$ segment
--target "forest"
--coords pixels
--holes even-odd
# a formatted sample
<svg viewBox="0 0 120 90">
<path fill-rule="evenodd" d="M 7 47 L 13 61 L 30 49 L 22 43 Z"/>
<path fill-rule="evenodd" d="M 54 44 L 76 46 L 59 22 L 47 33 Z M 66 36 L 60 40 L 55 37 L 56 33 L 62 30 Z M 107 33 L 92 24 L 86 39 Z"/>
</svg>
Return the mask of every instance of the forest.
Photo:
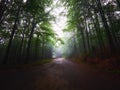
<svg viewBox="0 0 120 90">
<path fill-rule="evenodd" d="M 54 44 L 55 40 L 57 40 L 53 31 L 50 22 L 48 21 L 54 18 L 48 14 L 51 11 L 46 11 L 45 8 L 50 6 L 52 2 L 51 0 L 1 0 L 0 3 L 0 60 L 1 64 L 5 64 L 10 63 L 8 64 L 25 63 L 32 62 L 36 60 L 47 58 L 51 58 L 52 50 L 52 44 Z"/>
<path fill-rule="evenodd" d="M 0 0 L 0 90 L 120 90 L 120 0 Z"/>
<path fill-rule="evenodd" d="M 67 27 L 63 30 L 65 31 L 72 32 L 73 34 L 71 38 L 69 39 L 68 44 L 68 51 L 71 47 L 71 52 L 70 57 L 77 57 L 77 59 L 81 59 L 90 63 L 99 65 L 102 67 L 110 69 L 120 69 L 120 58 L 119 54 L 120 48 L 120 26 L 119 28 L 120 22 L 120 1 L 118 0 L 68 0 L 62 0 L 65 4 L 68 10 L 68 16 L 67 14 L 68 20 Z"/>
<path fill-rule="evenodd" d="M 119 54 L 120 48 L 120 2 L 119 0 L 55 0 L 56 2 L 57 1 L 57 5 L 53 5 L 54 0 L 4 0 L 0 0 L 0 64 L 20 64 L 25 63 L 25 64 L 34 62 L 40 60 L 53 58 L 54 47 L 55 47 L 57 42 L 59 44 L 57 48 L 59 48 L 59 46 L 62 46 L 62 56 L 72 58 L 72 57 L 76 57 L 78 59 L 82 59 L 82 60 L 94 63 L 98 63 L 100 61 L 104 61 L 108 63 L 113 64 L 118 68 L 120 68 L 120 58 Z M 53 29 L 53 27 L 51 21 L 55 21 L 55 16 L 51 14 L 52 10 L 55 8 L 59 7 L 61 4 L 66 10 L 66 12 L 61 12 L 61 15 L 65 16 L 67 19 L 66 26 L 61 30 L 65 33 L 71 34 L 70 35 L 70 36 L 66 38 L 58 36 Z"/>
</svg>

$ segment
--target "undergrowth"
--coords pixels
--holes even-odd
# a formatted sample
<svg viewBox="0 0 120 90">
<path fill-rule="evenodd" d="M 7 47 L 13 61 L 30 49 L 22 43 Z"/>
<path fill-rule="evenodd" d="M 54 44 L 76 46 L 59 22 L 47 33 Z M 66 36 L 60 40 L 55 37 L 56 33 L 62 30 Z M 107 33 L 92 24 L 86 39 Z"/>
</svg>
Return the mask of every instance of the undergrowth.
<svg viewBox="0 0 120 90">
<path fill-rule="evenodd" d="M 12 64 L 0 65 L 0 69 L 15 69 L 13 68 L 17 69 L 28 68 L 30 68 L 34 66 L 39 66 L 44 64 L 49 63 L 53 60 L 51 59 L 45 59 L 41 60 L 38 60 L 38 61 L 26 64 L 13 64 L 15 65 Z"/>
</svg>

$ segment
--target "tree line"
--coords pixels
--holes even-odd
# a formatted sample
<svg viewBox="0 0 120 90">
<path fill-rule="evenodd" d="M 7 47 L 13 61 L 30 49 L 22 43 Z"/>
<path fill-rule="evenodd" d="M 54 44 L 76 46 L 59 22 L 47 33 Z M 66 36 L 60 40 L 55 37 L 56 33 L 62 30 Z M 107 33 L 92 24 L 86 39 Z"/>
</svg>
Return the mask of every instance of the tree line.
<svg viewBox="0 0 120 90">
<path fill-rule="evenodd" d="M 46 12 L 46 8 L 50 6 L 52 4 L 52 0 L 0 0 L 0 63 L 2 64 L 6 64 L 11 63 L 9 64 L 22 63 L 27 63 L 32 62 L 36 60 L 46 59 L 47 58 L 51 58 L 52 56 L 52 46 L 55 42 L 56 38 L 56 36 L 52 29 L 52 27 L 50 21 L 51 20 L 54 18 L 53 16 L 49 14 L 51 10 L 47 11 Z"/>
<path fill-rule="evenodd" d="M 119 28 L 120 22 L 120 1 L 118 0 L 107 0 L 109 1 L 103 0 L 62 0 L 61 2 L 65 4 L 66 8 L 68 9 L 68 13 L 67 18 L 68 16 L 68 21 L 67 28 L 63 31 L 73 32 L 73 35 L 72 35 L 70 40 L 68 40 L 68 49 L 72 47 L 72 51 L 70 55 L 80 55 L 81 53 L 88 54 L 92 56 L 98 56 L 102 58 L 104 58 L 107 54 L 111 55 L 112 54 L 119 53 L 120 47 L 120 26 Z"/>
</svg>

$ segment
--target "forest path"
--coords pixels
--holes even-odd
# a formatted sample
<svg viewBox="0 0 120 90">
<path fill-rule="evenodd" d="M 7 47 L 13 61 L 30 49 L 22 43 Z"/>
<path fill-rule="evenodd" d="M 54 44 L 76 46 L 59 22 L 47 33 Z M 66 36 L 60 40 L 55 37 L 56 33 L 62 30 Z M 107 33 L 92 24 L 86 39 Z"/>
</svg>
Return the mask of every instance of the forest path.
<svg viewBox="0 0 120 90">
<path fill-rule="evenodd" d="M 101 72 L 100 71 L 91 69 L 88 65 L 74 63 L 70 61 L 63 58 L 59 58 L 55 59 L 50 63 L 45 64 L 40 66 L 36 66 L 31 68 L 17 69 L 10 69 L 0 70 L 0 90 L 120 90 L 120 80 L 119 76 L 111 75 Z"/>
</svg>

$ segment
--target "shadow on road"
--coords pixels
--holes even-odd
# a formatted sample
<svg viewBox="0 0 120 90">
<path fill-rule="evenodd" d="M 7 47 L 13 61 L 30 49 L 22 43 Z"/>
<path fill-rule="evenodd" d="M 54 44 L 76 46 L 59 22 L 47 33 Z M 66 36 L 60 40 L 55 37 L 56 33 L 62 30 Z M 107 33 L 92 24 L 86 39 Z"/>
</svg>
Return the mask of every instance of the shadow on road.
<svg viewBox="0 0 120 90">
<path fill-rule="evenodd" d="M 87 66 L 83 64 L 77 64 L 63 58 L 56 58 L 50 63 L 45 64 L 41 66 L 37 66 L 29 69 L 20 69 L 2 70 L 0 72 L 0 90 L 120 90 L 120 78 L 111 76 L 109 74 L 105 74 L 96 70 L 94 70 Z"/>
</svg>

